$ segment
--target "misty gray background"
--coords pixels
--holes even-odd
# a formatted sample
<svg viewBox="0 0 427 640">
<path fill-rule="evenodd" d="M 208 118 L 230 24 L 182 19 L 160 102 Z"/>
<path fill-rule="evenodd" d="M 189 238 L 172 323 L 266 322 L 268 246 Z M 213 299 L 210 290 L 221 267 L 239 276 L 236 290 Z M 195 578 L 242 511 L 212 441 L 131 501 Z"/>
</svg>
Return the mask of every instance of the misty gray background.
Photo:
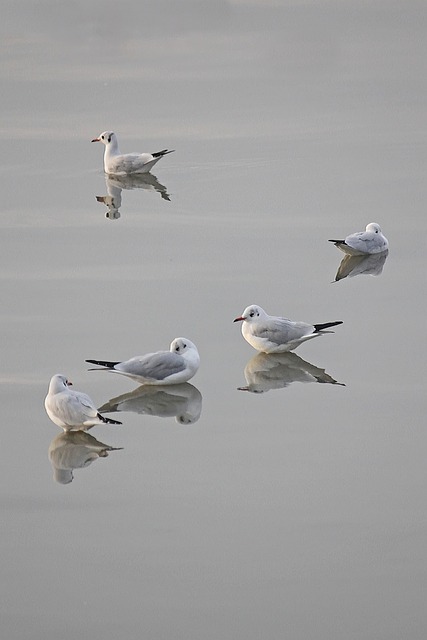
<svg viewBox="0 0 427 640">
<path fill-rule="evenodd" d="M 419 640 L 426 637 L 426 433 L 425 429 L 426 69 L 426 3 L 419 2 L 216 0 L 29 2 L 2 1 L 1 40 L 1 394 L 1 574 L 0 629 L 7 640 L 98 638 L 204 639 Z M 51 375 L 62 371 L 99 405 L 136 388 L 132 381 L 86 370 L 85 358 L 121 359 L 168 347 L 173 338 L 183 335 L 195 342 L 201 354 L 201 369 L 191 382 L 204 398 L 199 420 L 184 426 L 173 418 L 127 411 L 110 415 L 123 421 L 123 427 L 97 426 L 89 434 L 107 445 L 124 448 L 75 472 L 71 485 L 55 483 L 47 449 L 60 431 L 46 416 L 43 404 Z M 232 320 L 253 302 L 272 313 L 310 322 L 345 321 L 334 333 L 301 346 L 295 353 L 345 386 L 298 382 L 258 395 L 236 389 L 246 385 L 244 367 L 255 354 Z M 171 197 L 169 202 L 153 189 L 123 190 L 120 219 L 106 219 L 106 206 L 95 198 L 108 194 L 102 168 L 103 148 L 89 141 L 107 128 L 116 131 L 122 152 L 176 149 L 152 171 Z M 382 276 L 356 276 L 331 284 L 343 254 L 326 240 L 360 230 L 375 220 L 391 243 Z"/>
</svg>

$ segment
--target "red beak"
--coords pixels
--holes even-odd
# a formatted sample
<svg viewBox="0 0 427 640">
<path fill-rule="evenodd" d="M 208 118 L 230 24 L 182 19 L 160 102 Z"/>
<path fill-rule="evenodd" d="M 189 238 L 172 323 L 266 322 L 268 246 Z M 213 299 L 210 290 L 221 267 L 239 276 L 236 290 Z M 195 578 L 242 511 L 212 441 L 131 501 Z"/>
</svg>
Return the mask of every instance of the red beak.
<svg viewBox="0 0 427 640">
<path fill-rule="evenodd" d="M 233 322 L 241 321 L 245 320 L 245 318 L 241 316 L 236 318 L 235 318 Z"/>
<path fill-rule="evenodd" d="M 91 142 L 96 142 L 100 141 L 100 138 L 94 138 L 96 139 L 92 139 Z"/>
</svg>

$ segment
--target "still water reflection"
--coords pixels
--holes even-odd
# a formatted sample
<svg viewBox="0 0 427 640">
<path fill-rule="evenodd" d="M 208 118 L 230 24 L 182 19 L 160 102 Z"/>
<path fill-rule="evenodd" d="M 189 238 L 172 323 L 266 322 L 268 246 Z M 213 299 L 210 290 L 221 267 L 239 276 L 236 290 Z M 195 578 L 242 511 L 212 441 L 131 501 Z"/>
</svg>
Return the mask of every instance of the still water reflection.
<svg viewBox="0 0 427 640">
<path fill-rule="evenodd" d="M 291 352 L 286 353 L 270 354 L 260 353 L 253 357 L 247 364 L 244 371 L 247 384 L 245 387 L 239 387 L 239 390 L 244 390 L 256 393 L 264 393 L 272 389 L 278 389 L 285 388 L 294 382 L 316 382 L 321 383 L 336 384 L 340 386 L 346 385 L 338 382 L 322 369 L 304 360 L 296 354 Z"/>
<path fill-rule="evenodd" d="M 53 476 L 56 481 L 61 484 L 70 484 L 74 478 L 73 469 L 81 469 L 87 467 L 99 458 L 104 458 L 108 456 L 111 451 L 121 450 L 123 447 L 112 447 L 99 441 L 88 433 L 83 431 L 69 431 L 60 434 L 53 439 L 49 445 L 48 454 L 50 460 L 53 468 Z"/>
<path fill-rule="evenodd" d="M 420 640 L 426 637 L 425 576 L 426 499 L 425 354 L 413 321 L 424 312 L 426 214 L 426 4 L 417 0 L 378 2 L 295 0 L 72 1 L 5 1 L 2 13 L 2 153 L 0 163 L 2 206 L 2 433 L 1 636 L 8 640 L 97 639 L 274 640 Z M 163 344 L 168 335 L 192 335 L 202 350 L 204 364 L 196 381 L 203 395 L 203 411 L 194 427 L 179 427 L 174 419 L 194 421 L 200 413 L 202 398 L 164 398 L 170 389 L 142 389 L 140 413 L 128 410 L 124 427 L 88 432 L 125 448 L 84 472 L 91 450 L 79 460 L 57 462 L 59 480 L 78 476 L 66 489 L 53 480 L 46 452 L 54 434 L 41 404 L 49 375 L 64 368 L 79 379 L 95 400 L 112 398 L 139 385 L 109 376 L 82 373 L 84 358 L 92 354 L 133 353 L 135 344 Z M 328 367 L 296 366 L 298 355 L 256 356 L 265 365 L 243 368 L 253 354 L 230 320 L 252 300 L 309 321 L 342 319 L 345 324 L 325 340 L 314 340 L 296 352 Z M 170 143 L 178 151 L 157 172 L 168 191 L 130 192 L 121 180 L 103 182 L 101 150 L 87 141 L 104 127 L 118 128 L 128 140 L 146 139 L 141 148 L 156 149 Z M 342 256 L 326 239 L 363 227 L 370 218 L 381 220 L 396 249 L 380 278 L 354 278 L 336 287 L 330 285 Z M 61 434 L 52 448 L 52 461 L 68 440 L 88 438 L 87 434 Z M 287 392 L 258 395 L 236 391 L 238 385 L 261 391 L 293 385 Z M 133 214 L 147 205 L 151 216 Z M 300 379 L 324 385 L 291 384 Z M 142 179 L 134 189 L 148 188 Z"/>
<path fill-rule="evenodd" d="M 369 255 L 346 255 L 342 258 L 335 277 L 336 282 L 347 277 L 353 277 L 359 275 L 368 275 L 377 276 L 381 274 L 389 252 L 388 249 L 385 251 L 380 253 Z"/>
<path fill-rule="evenodd" d="M 117 219 L 121 216 L 120 209 L 122 205 L 122 190 L 133 190 L 138 189 L 153 190 L 159 193 L 162 199 L 170 201 L 170 196 L 167 191 L 167 187 L 159 182 L 156 177 L 150 173 L 126 176 L 105 176 L 107 194 L 103 196 L 96 196 L 96 200 L 105 204 L 107 208 L 106 218 L 111 219 Z"/>
<path fill-rule="evenodd" d="M 188 383 L 174 385 L 162 386 L 143 385 L 131 392 L 112 398 L 99 408 L 100 413 L 109 413 L 126 411 L 165 418 L 174 416 L 178 423 L 183 425 L 192 424 L 199 420 L 202 410 L 202 395 L 196 387 Z"/>
</svg>

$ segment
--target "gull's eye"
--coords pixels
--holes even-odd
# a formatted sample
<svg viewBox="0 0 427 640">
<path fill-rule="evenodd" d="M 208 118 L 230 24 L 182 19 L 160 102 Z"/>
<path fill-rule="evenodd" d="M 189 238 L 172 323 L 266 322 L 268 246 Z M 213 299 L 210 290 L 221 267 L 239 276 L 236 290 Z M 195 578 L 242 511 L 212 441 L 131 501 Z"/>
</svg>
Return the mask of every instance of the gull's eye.
<svg viewBox="0 0 427 640">
<path fill-rule="evenodd" d="M 186 344 L 183 344 L 183 345 L 184 350 L 187 346 Z"/>
<path fill-rule="evenodd" d="M 178 346 L 176 346 L 175 350 L 178 351 L 180 350 L 180 347 Z"/>
<path fill-rule="evenodd" d="M 255 313 L 254 311 L 251 311 L 249 315 L 251 316 L 249 317 L 254 317 Z"/>
<path fill-rule="evenodd" d="M 101 139 L 104 140 L 104 135 L 103 136 L 102 134 Z"/>
</svg>

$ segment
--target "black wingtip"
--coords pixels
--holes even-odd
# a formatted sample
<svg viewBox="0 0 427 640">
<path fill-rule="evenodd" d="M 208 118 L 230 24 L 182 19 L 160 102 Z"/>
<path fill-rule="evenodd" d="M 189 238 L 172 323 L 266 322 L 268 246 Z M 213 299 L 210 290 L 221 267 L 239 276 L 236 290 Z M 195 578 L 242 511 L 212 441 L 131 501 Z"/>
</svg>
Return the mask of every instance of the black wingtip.
<svg viewBox="0 0 427 640">
<path fill-rule="evenodd" d="M 313 325 L 315 329 L 315 333 L 321 332 L 322 331 L 330 327 L 336 326 L 344 323 L 342 322 L 344 321 L 333 321 L 335 322 L 331 322 L 318 324 Z"/>
<path fill-rule="evenodd" d="M 99 413 L 98 412 L 98 417 L 103 423 L 107 424 L 122 425 L 122 422 L 111 419 L 106 417 Z"/>
<path fill-rule="evenodd" d="M 151 154 L 154 158 L 163 157 L 163 156 L 173 152 L 175 152 L 175 150 L 169 150 L 166 149 L 159 151 Z"/>
<path fill-rule="evenodd" d="M 120 361 L 115 362 L 109 361 L 102 361 L 91 359 L 86 359 L 85 362 L 92 364 L 93 364 L 111 369 L 115 367 L 119 362 Z"/>
</svg>

